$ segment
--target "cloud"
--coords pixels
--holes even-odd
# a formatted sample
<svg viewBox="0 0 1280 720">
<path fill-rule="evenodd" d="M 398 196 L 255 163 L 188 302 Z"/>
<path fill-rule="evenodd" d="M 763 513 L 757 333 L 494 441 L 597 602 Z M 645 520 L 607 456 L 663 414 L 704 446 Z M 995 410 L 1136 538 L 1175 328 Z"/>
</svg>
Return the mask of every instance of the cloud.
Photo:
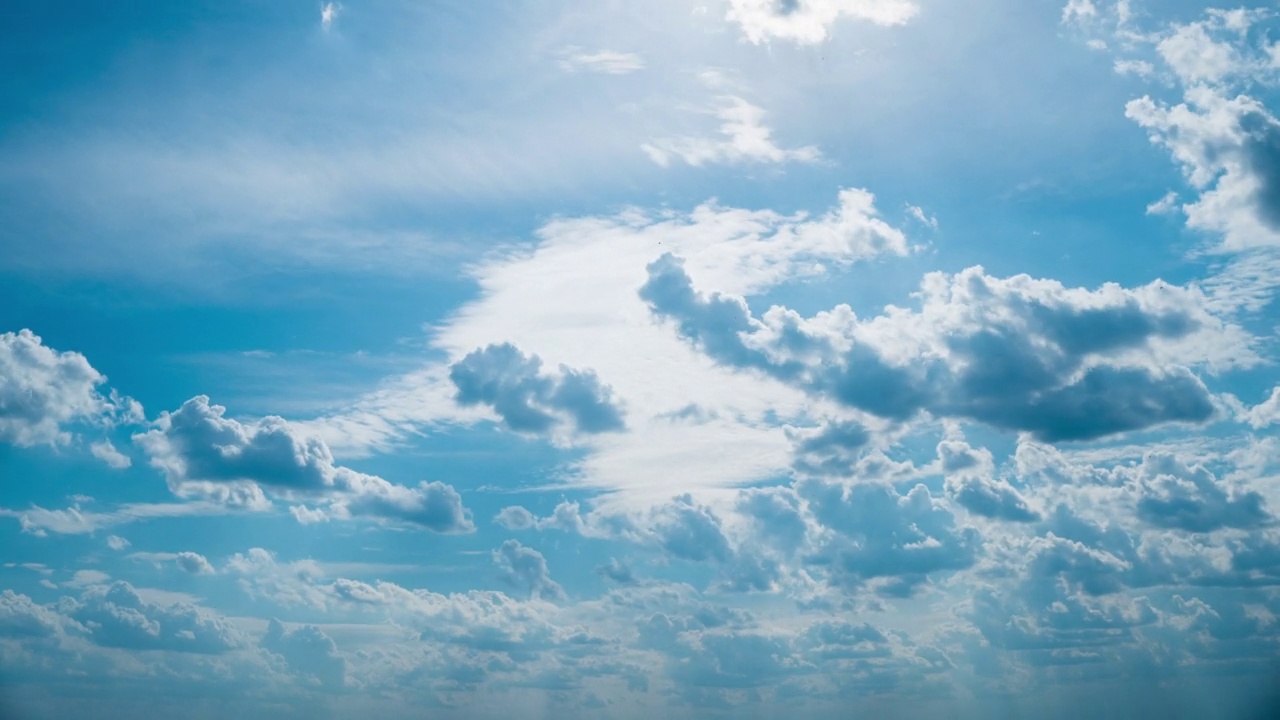
<svg viewBox="0 0 1280 720">
<path fill-rule="evenodd" d="M 814 571 L 825 570 L 829 582 L 836 587 L 855 589 L 875 580 L 874 590 L 884 595 L 909 595 L 932 574 L 944 574 L 968 568 L 975 563 L 982 543 L 980 535 L 973 528 L 957 528 L 953 514 L 923 485 L 917 485 L 904 495 L 883 483 L 860 483 L 849 486 L 811 479 L 798 484 L 797 491 L 807 502 L 814 516 L 829 532 L 818 550 L 812 554 L 810 563 Z"/>
<path fill-rule="evenodd" d="M 505 343 L 475 350 L 450 367 L 450 379 L 457 388 L 457 401 L 464 406 L 489 404 L 508 427 L 516 431 L 543 434 L 551 432 L 557 425 L 569 421 L 578 432 L 589 434 L 622 430 L 624 425 L 621 409 L 613 402 L 611 389 L 601 384 L 595 373 L 561 366 L 556 377 L 541 373 L 541 360 L 536 356 L 526 356 L 512 344 Z"/>
<path fill-rule="evenodd" d="M 114 395 L 104 396 L 97 389 L 107 380 L 80 353 L 60 352 L 44 345 L 40 337 L 25 329 L 17 333 L 9 332 L 0 335 L 0 441 L 23 447 L 66 444 L 72 437 L 66 426 L 78 424 L 108 425 L 114 422 L 138 422 L 142 416 L 141 406 L 134 401 Z"/>
<path fill-rule="evenodd" d="M 1262 428 L 1280 422 L 1280 385 L 1272 390 L 1269 397 L 1261 403 L 1250 408 L 1244 413 L 1244 418 L 1253 428 Z"/>
<path fill-rule="evenodd" d="M 515 540 L 508 540 L 492 553 L 493 560 L 502 572 L 505 580 L 514 586 L 527 590 L 533 596 L 548 600 L 562 600 L 565 596 L 563 589 L 552 580 L 544 556 L 536 550 L 525 546 Z"/>
<path fill-rule="evenodd" d="M 469 532 L 475 529 L 457 491 L 442 482 L 424 482 L 413 488 L 392 484 L 381 478 L 335 465 L 331 452 L 321 439 L 306 436 L 280 417 L 269 417 L 248 424 L 224 417 L 225 407 L 210 405 L 207 396 L 196 396 L 173 413 L 163 412 L 148 432 L 136 435 L 133 440 L 149 455 L 151 465 L 164 473 L 172 491 L 183 497 L 202 497 L 237 508 L 260 510 L 270 506 L 265 492 L 287 498 L 310 498 L 327 500 L 334 515 L 345 518 L 355 516 L 409 523 L 438 532 Z"/>
<path fill-rule="evenodd" d="M 93 456 L 104 462 L 114 469 L 126 469 L 132 465 L 131 459 L 117 450 L 113 444 L 108 440 L 104 440 L 100 442 L 94 443 L 89 447 Z"/>
<path fill-rule="evenodd" d="M 719 129 L 720 138 L 684 137 L 659 139 L 643 144 L 641 148 L 650 159 L 661 167 L 668 167 L 673 159 L 678 159 L 694 167 L 712 164 L 815 162 L 822 157 L 817 147 L 811 146 L 789 149 L 779 147 L 772 139 L 772 130 L 763 124 L 764 110 L 739 97 L 727 96 L 720 99 L 720 107 L 713 112 L 721 122 Z"/>
<path fill-rule="evenodd" d="M 1146 456 L 1136 474 L 1139 495 L 1137 510 L 1139 517 L 1155 526 L 1201 533 L 1226 527 L 1247 528 L 1268 524 L 1274 520 L 1265 508 L 1263 497 L 1256 490 L 1230 494 L 1211 473 L 1203 467 L 1186 465 L 1170 455 L 1152 453 Z"/>
<path fill-rule="evenodd" d="M 859 320 L 847 305 L 807 318 L 777 305 L 757 320 L 742 297 L 697 292 L 680 259 L 668 254 L 648 266 L 649 279 L 639 293 L 656 315 L 673 320 L 679 335 L 722 364 L 757 371 L 842 404 L 892 420 L 907 420 L 924 409 L 939 417 L 968 418 L 1053 441 L 1091 439 L 1170 422 L 1203 423 L 1215 413 L 1207 388 L 1183 363 L 1236 363 L 1229 354 L 1206 355 L 1202 337 L 1227 337 L 1254 362 L 1247 333 L 1208 314 L 1198 293 L 1158 281 L 1133 291 L 1109 284 L 1091 292 L 1025 276 L 995 279 L 976 266 L 955 275 L 931 272 L 922 283 L 920 311 L 893 308 L 871 320 Z"/>
<path fill-rule="evenodd" d="M 0 594 L 0 637 L 10 638 L 41 637 L 52 635 L 58 632 L 62 624 L 62 618 L 55 612 L 32 601 L 30 597 L 5 589 Z"/>
<path fill-rule="evenodd" d="M 1178 194 L 1174 191 L 1169 191 L 1168 193 L 1146 207 L 1146 214 L 1151 215 L 1162 215 L 1174 212 L 1177 208 Z"/>
<path fill-rule="evenodd" d="M 98 585 L 88 588 L 79 599 L 71 601 L 65 611 L 67 615 L 88 628 L 90 640 L 102 646 L 137 650 L 161 650 L 209 654 L 221 653 L 245 646 L 245 638 L 225 619 L 207 610 L 188 603 L 175 603 L 166 607 L 146 601 L 129 583 L 119 581 L 109 585 Z"/>
<path fill-rule="evenodd" d="M 129 547 L 131 543 L 126 539 L 116 535 L 108 535 L 106 542 L 109 548 L 115 551 L 121 551 Z"/>
<path fill-rule="evenodd" d="M 509 530 L 524 530 L 534 528 L 538 519 L 524 507 L 516 506 L 504 507 L 495 517 L 494 521 L 501 526 Z"/>
<path fill-rule="evenodd" d="M 99 511 L 85 510 L 78 503 L 64 509 L 48 509 L 34 505 L 26 510 L 15 510 L 0 508 L 0 517 L 12 517 L 18 520 L 23 531 L 42 536 L 50 532 L 57 534 L 87 534 L 110 527 L 157 518 L 202 516 L 224 514 L 228 512 L 228 508 L 222 504 L 196 501 L 183 503 L 127 503 L 110 510 Z"/>
<path fill-rule="evenodd" d="M 995 476 L 995 466 L 991 452 L 984 448 L 975 449 L 960 438 L 950 438 L 939 443 L 937 451 L 945 478 L 945 487 L 949 496 L 970 512 L 980 516 L 1014 522 L 1032 522 L 1040 519 L 1039 513 L 1032 509 L 1021 493 L 1006 481 Z"/>
<path fill-rule="evenodd" d="M 347 668 L 346 661 L 331 638 L 314 625 L 306 625 L 287 631 L 281 623 L 273 617 L 260 644 L 268 651 L 282 657 L 291 669 L 298 675 L 311 680 L 327 688 L 339 688 L 344 685 Z"/>
<path fill-rule="evenodd" d="M 322 29 L 327 32 L 331 29 L 336 19 L 342 11 L 342 6 L 333 2 L 329 2 L 321 5 L 320 16 Z"/>
<path fill-rule="evenodd" d="M 559 62 L 560 67 L 567 72 L 583 71 L 614 75 L 628 74 L 644 69 L 645 65 L 644 59 L 639 54 L 604 50 L 589 52 L 576 48 L 568 48 L 563 54 Z"/>
<path fill-rule="evenodd" d="M 186 572 L 193 574 L 212 574 L 216 571 L 205 557 L 197 553 L 188 551 L 184 551 L 177 553 L 175 560 L 177 566 Z"/>
<path fill-rule="evenodd" d="M 793 41 L 799 44 L 816 44 L 827 40 L 832 25 L 843 16 L 884 26 L 902 25 L 916 16 L 919 10 L 917 5 L 909 0 L 730 0 L 727 19 L 739 25 L 747 39 L 757 44 L 773 39 Z"/>
</svg>

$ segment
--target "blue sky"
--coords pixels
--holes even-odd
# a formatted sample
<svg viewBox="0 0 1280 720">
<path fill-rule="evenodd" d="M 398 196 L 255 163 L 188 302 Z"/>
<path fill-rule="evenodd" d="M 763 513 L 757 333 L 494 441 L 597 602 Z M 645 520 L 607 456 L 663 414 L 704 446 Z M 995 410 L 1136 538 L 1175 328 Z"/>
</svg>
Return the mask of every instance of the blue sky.
<svg viewBox="0 0 1280 720">
<path fill-rule="evenodd" d="M 246 717 L 635 718 L 777 717 L 1263 717 L 1280 707 L 1280 374 L 1280 310 L 1280 13 L 1268 5 L 1215 8 L 1183 1 L 695 0 L 405 3 L 28 3 L 6 8 L 0 36 L 0 636 L 0 716 L 20 718 Z"/>
</svg>

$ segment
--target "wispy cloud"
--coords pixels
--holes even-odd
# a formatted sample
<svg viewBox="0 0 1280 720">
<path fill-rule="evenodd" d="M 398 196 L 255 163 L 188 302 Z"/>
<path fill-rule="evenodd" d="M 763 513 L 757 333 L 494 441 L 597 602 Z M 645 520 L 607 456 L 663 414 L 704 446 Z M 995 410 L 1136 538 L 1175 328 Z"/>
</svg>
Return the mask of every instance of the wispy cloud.
<svg viewBox="0 0 1280 720">
<path fill-rule="evenodd" d="M 604 50 L 591 52 L 576 48 L 568 48 L 563 53 L 559 63 L 560 67 L 567 72 L 583 71 L 615 75 L 627 74 L 644 69 L 645 65 L 644 59 L 639 54 Z"/>
<path fill-rule="evenodd" d="M 760 108 L 738 96 L 725 96 L 720 99 L 720 106 L 711 112 L 721 121 L 717 137 L 684 136 L 658 139 L 642 145 L 642 149 L 651 160 L 662 167 L 668 167 L 674 159 L 695 167 L 712 164 L 814 162 L 822 158 L 818 147 L 812 145 L 793 148 L 779 147 L 773 139 L 771 128 L 764 124 L 765 112 Z"/>
</svg>

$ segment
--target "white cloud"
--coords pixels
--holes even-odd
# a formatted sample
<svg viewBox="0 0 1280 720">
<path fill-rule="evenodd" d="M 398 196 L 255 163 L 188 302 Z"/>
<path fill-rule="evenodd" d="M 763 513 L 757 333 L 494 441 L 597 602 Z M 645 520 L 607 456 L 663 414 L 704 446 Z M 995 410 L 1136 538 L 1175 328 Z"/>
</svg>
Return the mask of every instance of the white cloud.
<svg viewBox="0 0 1280 720">
<path fill-rule="evenodd" d="M 802 395 L 782 384 L 716 366 L 656 323 L 636 292 L 645 281 L 645 265 L 670 249 L 686 255 L 689 273 L 737 292 L 756 294 L 786 282 L 883 256 L 907 255 L 906 236 L 880 218 L 872 194 L 862 189 L 841 190 L 837 206 L 817 216 L 734 209 L 708 204 L 687 213 L 644 213 L 632 210 L 616 216 L 555 220 L 539 230 L 537 246 L 499 256 L 475 270 L 481 298 L 461 308 L 435 335 L 431 345 L 448 359 L 388 382 L 342 415 L 306 424 L 307 432 L 324 436 L 345 453 L 383 447 L 434 422 L 471 423 L 486 416 L 457 407 L 447 368 L 476 349 L 506 342 L 552 366 L 565 365 L 594 372 L 626 411 L 627 432 L 575 438 L 589 451 L 573 476 L 574 482 L 670 497 L 671 489 L 692 479 L 712 487 L 760 478 L 787 468 L 790 445 L 783 431 L 765 416 L 789 417 L 809 409 Z"/>
<path fill-rule="evenodd" d="M 903 25 L 917 15 L 919 7 L 908 0 L 730 0 L 727 18 L 740 26 L 747 39 L 758 44 L 772 39 L 787 40 L 802 44 L 816 44 L 827 40 L 832 25 L 843 17 L 865 21 L 884 26 Z"/>
<path fill-rule="evenodd" d="M 1262 428 L 1273 424 L 1280 423 L 1280 385 L 1272 391 L 1268 398 L 1261 403 L 1250 408 L 1244 413 L 1244 418 L 1253 428 Z"/>
<path fill-rule="evenodd" d="M 328 2 L 321 6 L 320 12 L 321 24 L 323 30 L 327 32 L 331 29 L 336 19 L 342 11 L 342 6 L 333 2 Z"/>
<path fill-rule="evenodd" d="M 97 388 L 107 380 L 79 353 L 58 351 L 44 345 L 40 337 L 27 330 L 0 334 L 0 441 L 22 446 L 66 444 L 72 437 L 66 426 L 82 423 L 105 425 L 114 422 L 137 422 L 141 420 L 141 407 L 131 399 L 100 395 Z"/>
<path fill-rule="evenodd" d="M 615 75 L 626 74 L 644 69 L 645 65 L 644 59 L 639 54 L 604 50 L 590 52 L 575 48 L 570 48 L 563 53 L 559 63 L 561 68 L 569 72 L 584 71 Z"/>
<path fill-rule="evenodd" d="M 654 162 L 663 167 L 668 167 L 674 158 L 695 167 L 711 164 L 814 162 L 822 157 L 817 147 L 781 148 L 773 141 L 771 129 L 764 124 L 764 110 L 739 97 L 727 96 L 720 99 L 721 106 L 713 112 L 720 121 L 719 138 L 683 137 L 658 139 L 642 145 L 642 149 Z"/>
<path fill-rule="evenodd" d="M 130 467 L 132 463 L 131 459 L 122 453 L 108 440 L 104 440 L 93 444 L 90 447 L 92 455 L 101 460 L 113 468 L 118 469 L 124 469 Z"/>
<path fill-rule="evenodd" d="M 1171 213 L 1178 209 L 1178 193 L 1175 191 L 1170 191 L 1159 199 L 1149 204 L 1146 208 L 1145 212 L 1149 215 L 1162 215 Z"/>
<path fill-rule="evenodd" d="M 136 552 L 129 555 L 130 559 L 142 560 L 153 564 L 158 567 L 165 564 L 170 564 L 187 573 L 199 575 L 216 573 L 211 563 L 201 554 L 189 551 L 183 551 L 175 553 Z"/>
<path fill-rule="evenodd" d="M 379 520 L 405 522 L 440 532 L 470 532 L 474 527 L 459 495 L 452 487 L 438 481 L 405 487 L 334 464 L 333 457 L 323 440 L 306 435 L 280 417 L 268 417 L 248 424 L 224 417 L 225 407 L 210 405 L 207 396 L 197 396 L 172 413 L 163 411 L 151 430 L 133 437 L 149 456 L 151 465 L 164 473 L 172 492 L 182 497 L 197 497 L 239 508 L 259 511 L 270 506 L 266 493 L 289 499 L 306 498 L 328 501 L 332 516 L 342 518 L 361 516 Z M 316 519 L 313 513 L 295 513 L 301 521 Z"/>
<path fill-rule="evenodd" d="M 106 542 L 109 548 L 115 551 L 121 551 L 129 547 L 132 544 L 126 539 L 116 535 L 108 535 Z"/>
<path fill-rule="evenodd" d="M 1155 74 L 1155 67 L 1149 62 L 1144 60 L 1122 59 L 1117 59 L 1114 63 L 1113 68 L 1116 73 L 1120 75 L 1134 75 L 1142 78 L 1146 78 Z"/>
</svg>

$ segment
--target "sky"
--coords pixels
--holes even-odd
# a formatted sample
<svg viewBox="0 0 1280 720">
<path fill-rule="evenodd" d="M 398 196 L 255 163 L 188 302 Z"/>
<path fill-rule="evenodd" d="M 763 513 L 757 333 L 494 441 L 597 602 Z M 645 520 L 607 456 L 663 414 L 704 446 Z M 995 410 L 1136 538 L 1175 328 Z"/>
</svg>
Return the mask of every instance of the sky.
<svg viewBox="0 0 1280 720">
<path fill-rule="evenodd" d="M 1280 710 L 1280 33 L 1280 7 L 1259 3 L 1218 8 L 1174 0 L 612 0 L 54 2 L 16 1 L 0 19 L 0 718 L 699 718 L 1174 718 L 1261 720 Z"/>
</svg>

